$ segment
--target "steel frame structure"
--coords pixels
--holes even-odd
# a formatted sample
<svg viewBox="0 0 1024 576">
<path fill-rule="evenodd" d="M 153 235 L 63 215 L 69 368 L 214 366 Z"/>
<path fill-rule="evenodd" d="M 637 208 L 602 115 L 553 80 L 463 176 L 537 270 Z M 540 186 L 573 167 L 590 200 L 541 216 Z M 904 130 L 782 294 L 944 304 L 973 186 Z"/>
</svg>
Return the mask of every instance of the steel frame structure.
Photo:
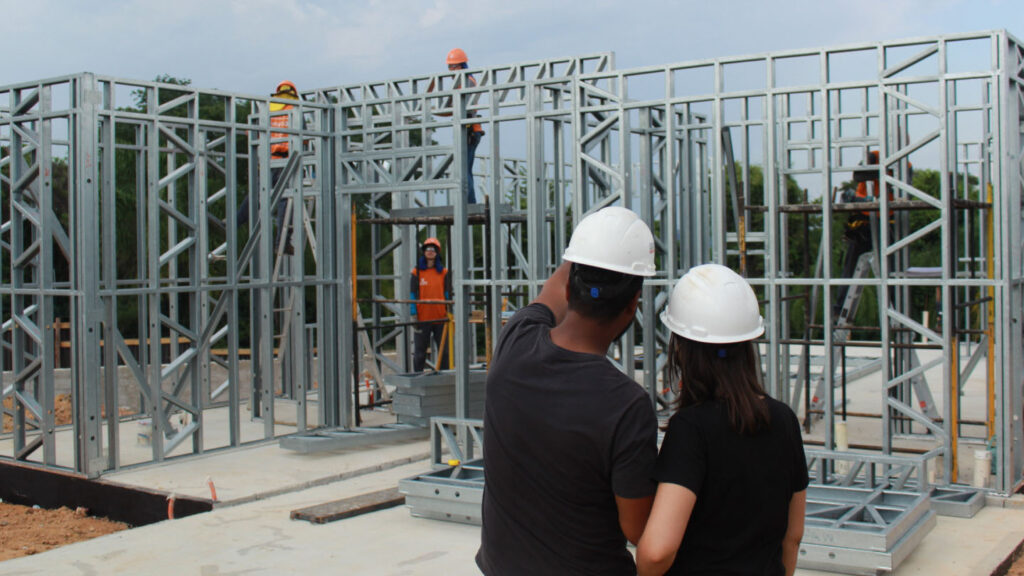
<svg viewBox="0 0 1024 576">
<path fill-rule="evenodd" d="M 418 254 L 418 236 L 446 236 L 447 260 L 454 284 L 454 364 L 459 383 L 468 381 L 470 367 L 486 356 L 485 343 L 497 339 L 504 299 L 535 295 L 566 241 L 566 192 L 571 183 L 568 128 L 572 123 L 572 79 L 582 73 L 603 71 L 614 67 L 611 53 L 522 63 L 511 66 L 451 72 L 378 83 L 351 85 L 313 91 L 308 97 L 338 107 L 338 183 L 349 204 L 348 219 L 359 213 L 364 222 L 375 225 L 371 234 L 372 268 L 358 273 L 359 294 L 370 293 L 367 321 L 373 332 L 374 360 L 397 372 L 407 371 L 401 359 L 407 356 L 407 338 L 401 326 L 409 324 L 408 308 L 390 300 L 406 298 L 405 287 Z M 480 196 L 488 201 L 482 206 L 467 205 L 464 151 L 466 126 L 480 122 L 487 134 L 478 171 L 486 174 Z M 471 400 L 464 385 L 458 385 L 455 415 L 467 418 Z M 469 322 L 474 308 L 490 319 L 482 334 Z M 511 157 L 502 149 L 514 129 L 515 155 Z M 397 351 L 398 361 L 381 351 Z"/>
<path fill-rule="evenodd" d="M 266 438 L 308 426 L 306 400 L 314 381 L 336 381 L 334 363 L 341 349 L 317 355 L 316 374 L 311 373 L 310 351 L 336 344 L 338 264 L 332 173 L 331 108 L 314 103 L 294 102 L 289 114 L 293 128 L 270 131 L 270 101 L 170 84 L 133 81 L 84 74 L 0 88 L 0 142 L 2 153 L 4 283 L 0 290 L 3 311 L 4 413 L 14 424 L 3 451 L 6 458 L 93 475 L 143 461 L 159 462 L 175 452 L 197 453 Z M 309 270 L 305 258 L 288 256 L 272 241 L 273 209 L 280 199 L 288 206 L 295 245 L 314 262 Z M 57 370 L 52 327 L 58 308 L 71 319 L 70 368 Z M 124 422 L 145 416 L 148 455 L 127 455 Z M 67 384 L 74 413 L 71 427 L 54 424 L 58 380 Z M 293 399 L 293 426 L 275 425 L 275 398 Z M 235 216 L 246 195 L 264 200 L 250 203 L 249 237 L 241 237 Z M 247 316 L 251 354 L 244 386 L 239 358 Z M 270 160 L 270 139 L 290 141 L 291 154 L 287 160 Z M 320 401 L 319 422 L 333 422 L 328 402 Z M 219 410 L 217 426 L 206 425 L 212 409 Z M 255 426 L 244 421 L 245 410 L 261 423 Z M 316 392 L 329 401 L 330 387 Z M 306 319 L 306 310 L 315 307 L 315 319 Z M 271 187 L 273 171 L 282 174 Z"/>
<path fill-rule="evenodd" d="M 615 70 L 610 53 L 316 90 L 302 95 L 286 131 L 294 156 L 279 167 L 268 154 L 271 137 L 269 99 L 85 74 L 0 88 L 0 167 L 4 198 L 2 233 L 3 393 L 13 427 L 3 456 L 94 475 L 123 466 L 115 406 L 122 405 L 115 364 L 125 364 L 155 432 L 150 461 L 210 449 L 207 408 L 227 407 L 229 434 L 220 447 L 320 426 L 354 428 L 355 330 L 363 319 L 372 333 L 373 361 L 399 372 L 405 355 L 403 291 L 420 235 L 444 233 L 454 282 L 455 362 L 458 383 L 455 415 L 464 417 L 470 402 L 464 383 L 500 331 L 502 315 L 529 302 L 555 265 L 573 224 L 588 211 L 611 203 L 634 208 L 655 230 L 659 274 L 645 286 L 638 323 L 609 354 L 664 406 L 673 395 L 662 379 L 666 333 L 656 320 L 674 280 L 691 265 L 714 260 L 744 269 L 764 304 L 766 382 L 772 394 L 798 402 L 792 361 L 806 345 L 827 351 L 834 343 L 830 309 L 838 289 L 856 283 L 872 288 L 881 311 L 876 337 L 860 344 L 878 351 L 883 377 L 877 453 L 897 457 L 905 439 L 929 442 L 928 457 L 944 456 L 945 482 L 955 483 L 960 442 L 991 440 L 997 453 L 996 490 L 1008 492 L 1020 485 L 1024 451 L 1020 416 L 1024 344 L 1018 328 L 1022 306 L 1021 222 L 1024 53 L 1019 42 L 1003 30 Z M 814 240 L 829 256 L 841 240 L 830 224 L 850 208 L 834 202 L 832 191 L 862 167 L 867 150 L 879 151 L 878 180 L 894 193 L 857 207 L 876 215 L 893 213 L 891 225 L 878 226 L 879 276 L 854 281 L 840 277 L 834 258 L 823 258 L 820 272 L 798 264 L 790 252 L 811 252 L 815 242 L 796 243 L 795 229 L 817 227 Z M 50 326 L 60 306 L 73 318 L 74 462 L 57 457 L 59 431 L 50 418 L 56 392 Z M 981 366 L 990 391 L 983 433 L 965 433 L 958 400 L 968 376 Z M 489 202 L 479 207 L 465 203 L 465 128 L 477 122 L 487 131 L 474 176 Z M 939 422 L 917 410 L 908 382 L 930 369 L 941 372 L 943 396 Z M 305 258 L 286 258 L 268 232 L 278 198 L 292 198 L 291 224 Z M 910 297 L 921 290 L 940 292 L 943 327 L 934 329 L 915 319 Z M 117 302 L 138 301 L 138 353 L 124 339 Z M 248 192 L 258 198 L 247 245 L 230 216 Z M 360 226 L 370 226 L 371 269 L 357 271 L 352 239 Z M 938 194 L 921 191 L 910 178 L 911 165 L 939 172 Z M 835 388 L 830 385 L 823 412 L 825 449 L 834 448 Z M 922 337 L 940 358 L 914 365 L 906 352 Z M 801 338 L 794 323 L 814 289 L 822 294 Z M 252 381 L 239 359 L 246 316 L 251 329 Z M 118 246 L 114 229 L 128 221 L 140 231 L 133 247 Z M 113 194 L 124 174 L 137 180 L 128 209 Z M 917 261 L 917 245 L 937 236 L 940 253 L 931 261 Z M 116 256 L 134 249 L 139 263 L 122 279 Z M 294 425 L 275 425 L 274 405 L 294 406 Z M 65 157 L 70 183 L 56 191 L 51 176 Z M 940 269 L 935 278 L 908 276 L 910 265 Z M 242 413 L 250 408 L 258 429 L 249 437 Z M 142 108 L 125 110 L 125 97 L 142 93 Z M 823 354 L 824 374 L 836 373 L 831 354 Z M 287 175 L 270 187 L 272 168 Z M 132 170 L 118 164 L 119 154 L 131 158 Z M 172 427 L 174 411 L 191 415 Z M 222 111 L 209 117 L 203 101 Z"/>
</svg>

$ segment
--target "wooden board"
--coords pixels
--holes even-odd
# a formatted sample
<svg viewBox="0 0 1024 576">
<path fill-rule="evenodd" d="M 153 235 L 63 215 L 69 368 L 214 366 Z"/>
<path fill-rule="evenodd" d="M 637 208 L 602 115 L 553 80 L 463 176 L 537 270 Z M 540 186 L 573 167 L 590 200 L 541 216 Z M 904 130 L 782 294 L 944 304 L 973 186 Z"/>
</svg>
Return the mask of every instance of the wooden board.
<svg viewBox="0 0 1024 576">
<path fill-rule="evenodd" d="M 295 510 L 290 513 L 290 518 L 294 520 L 305 520 L 315 523 L 322 524 L 401 505 L 405 503 L 405 496 L 400 494 L 397 487 L 395 487 L 344 499 Z"/>
</svg>

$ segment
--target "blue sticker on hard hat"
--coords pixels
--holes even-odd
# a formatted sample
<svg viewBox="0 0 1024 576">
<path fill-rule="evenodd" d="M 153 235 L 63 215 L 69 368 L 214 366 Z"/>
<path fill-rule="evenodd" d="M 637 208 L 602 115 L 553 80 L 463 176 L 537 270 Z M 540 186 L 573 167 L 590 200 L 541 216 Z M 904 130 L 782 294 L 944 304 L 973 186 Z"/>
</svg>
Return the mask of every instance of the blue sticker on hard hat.
<svg viewBox="0 0 1024 576">
<path fill-rule="evenodd" d="M 595 299 L 599 298 L 599 289 L 596 287 L 591 287 L 590 292 L 591 297 Z"/>
</svg>

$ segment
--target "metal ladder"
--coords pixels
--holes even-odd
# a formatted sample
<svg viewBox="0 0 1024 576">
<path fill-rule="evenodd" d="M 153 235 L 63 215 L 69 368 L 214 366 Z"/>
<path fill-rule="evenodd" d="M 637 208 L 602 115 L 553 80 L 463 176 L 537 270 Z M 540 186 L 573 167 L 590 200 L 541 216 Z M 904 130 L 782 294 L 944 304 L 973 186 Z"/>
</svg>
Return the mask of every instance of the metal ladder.
<svg viewBox="0 0 1024 576">
<path fill-rule="evenodd" d="M 853 284 L 848 287 L 842 306 L 835 319 L 833 330 L 833 345 L 831 349 L 831 364 L 833 368 L 832 384 L 834 388 L 841 387 L 843 380 L 841 358 L 843 346 L 850 338 L 851 324 L 859 306 L 865 285 Z M 911 386 L 919 400 L 918 404 L 923 414 L 932 419 L 940 418 L 932 395 L 923 377 L 919 375 L 910 379 Z M 809 422 L 813 422 L 812 415 L 823 413 L 826 395 L 826 375 L 824 371 L 814 378 L 813 394 L 810 399 L 809 410 L 805 417 Z M 872 250 L 859 255 L 852 279 L 864 279 L 871 273 L 878 278 L 877 253 L 877 244 L 873 244 Z M 797 382 L 802 382 L 806 377 L 805 371 L 808 364 L 806 356 L 809 352 L 805 349 L 801 356 L 797 378 Z M 862 368 L 856 372 L 855 379 L 881 368 L 881 359 L 872 362 L 871 366 Z M 921 366 L 915 350 L 910 350 L 910 362 L 912 370 Z M 794 386 L 792 406 L 798 407 L 802 386 Z M 817 269 L 820 275 L 824 248 L 823 245 L 819 254 Z M 812 298 L 812 307 L 817 308 L 817 287 Z M 872 237 L 877 239 L 877 234 L 872 233 Z M 878 227 L 872 224 L 873 231 Z"/>
</svg>

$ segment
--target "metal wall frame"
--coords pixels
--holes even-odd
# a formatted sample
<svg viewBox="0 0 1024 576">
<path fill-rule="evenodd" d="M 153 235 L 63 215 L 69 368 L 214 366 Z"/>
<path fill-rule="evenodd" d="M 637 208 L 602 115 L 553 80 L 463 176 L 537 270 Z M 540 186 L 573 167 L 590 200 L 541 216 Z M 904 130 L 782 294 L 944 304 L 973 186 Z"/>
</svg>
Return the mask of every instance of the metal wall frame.
<svg viewBox="0 0 1024 576">
<path fill-rule="evenodd" d="M 446 260 L 453 277 L 455 294 L 454 323 L 455 364 L 461 382 L 466 380 L 470 366 L 487 356 L 486 343 L 496 340 L 505 299 L 515 308 L 534 295 L 555 262 L 551 245 L 565 245 L 566 194 L 571 178 L 567 138 L 571 119 L 571 78 L 581 73 L 606 70 L 614 66 L 611 53 L 531 62 L 510 66 L 451 72 L 406 79 L 315 90 L 306 97 L 336 105 L 338 122 L 338 180 L 350 212 L 342 219 L 372 226 L 372 269 L 357 273 L 359 300 L 371 300 L 366 320 L 371 330 L 375 361 L 385 370 L 406 371 L 403 359 L 408 355 L 408 305 L 393 301 L 409 298 L 405 287 L 418 254 L 417 241 L 447 231 Z M 488 203 L 474 206 L 466 204 L 463 158 L 465 125 L 480 122 L 487 134 L 477 156 L 478 199 Z M 520 130 L 512 157 L 503 147 L 503 133 L 514 127 Z M 459 388 L 456 415 L 466 417 L 470 400 L 463 386 Z M 480 329 L 468 321 L 474 309 L 488 319 Z"/>
<path fill-rule="evenodd" d="M 83 74 L 0 88 L 0 144 L 3 148 L 3 241 L 4 283 L 0 290 L 4 321 L 4 416 L 13 418 L 13 432 L 0 439 L 4 457 L 94 476 L 120 467 L 257 441 L 332 420 L 330 413 L 306 416 L 313 381 L 329 382 L 341 349 L 316 355 L 316 375 L 309 373 L 314 349 L 338 341 L 325 332 L 337 324 L 334 203 L 331 164 L 331 108 L 316 103 L 294 102 L 289 129 L 274 128 L 294 151 L 287 160 L 270 160 L 269 99 Z M 273 241 L 273 207 L 279 197 L 289 201 L 296 256 L 288 256 Z M 71 319 L 70 364 L 58 370 L 52 327 L 58 307 Z M 62 387 L 70 394 L 74 420 L 68 427 L 53 424 L 57 390 Z M 268 200 L 252 202 L 248 237 L 241 236 L 234 216 L 245 196 Z M 273 398 L 289 400 L 292 423 L 282 426 Z M 249 323 L 250 361 L 241 366 L 240 351 L 245 323 Z M 306 319 L 306 293 L 315 289 L 316 319 Z M 276 186 L 270 187 L 271 169 L 284 171 Z M 68 182 L 57 190 L 53 185 L 60 173 Z M 147 445 L 129 441 L 136 431 Z M 136 233 L 119 234 L 127 226 Z"/>
<path fill-rule="evenodd" d="M 789 399 L 794 385 L 792 359 L 799 355 L 800 338 L 790 332 L 795 292 L 823 291 L 818 306 L 830 311 L 836 289 L 855 284 L 872 287 L 883 315 L 878 336 L 858 344 L 879 350 L 883 375 L 881 425 L 874 439 L 881 454 L 898 453 L 908 441 L 930 441 L 929 457 L 944 456 L 945 482 L 958 483 L 958 446 L 965 440 L 995 442 L 1000 463 L 994 488 L 1006 492 L 1020 485 L 1019 410 L 1021 389 L 1019 329 L 1014 329 L 1020 294 L 1020 45 L 1004 31 L 997 31 L 718 59 L 579 76 L 577 186 L 573 205 L 587 207 L 614 201 L 638 209 L 656 230 L 674 229 L 669 218 L 685 212 L 676 227 L 697 226 L 708 234 L 690 239 L 691 244 L 679 259 L 660 252 L 659 269 L 670 273 L 646 284 L 642 317 L 653 318 L 665 299 L 651 296 L 689 266 L 706 259 L 745 268 L 765 307 L 768 386 L 775 396 Z M 628 136 L 648 129 L 647 119 L 688 106 L 711 149 L 706 195 L 677 197 L 674 180 L 651 182 L 643 166 L 657 156 Z M 830 225 L 845 209 L 892 215 L 892 226 L 878 226 L 879 274 L 873 278 L 845 279 L 832 261 L 831 250 L 841 242 Z M 855 208 L 833 205 L 833 191 L 863 164 L 868 150 L 880 151 L 880 165 L 870 167 L 895 194 Z M 793 213 L 815 217 L 828 256 L 819 272 L 793 269 L 789 257 Z M 964 432 L 959 399 L 969 375 L 980 367 L 990 386 L 991 406 L 979 417 L 1003 432 L 987 436 Z M 939 390 L 944 392 L 941 417 L 935 422 L 919 407 L 910 383 L 938 366 L 944 375 Z M 935 331 L 916 319 L 908 296 L 913 289 L 941 291 L 943 327 Z M 909 183 L 913 163 L 938 170 L 941 182 L 935 197 Z M 832 448 L 837 399 L 832 385 L 827 387 L 821 435 L 827 448 Z M 825 351 L 836 345 L 832 316 L 818 313 L 820 324 L 809 343 Z M 940 235 L 941 252 L 930 262 L 912 262 L 913 248 L 930 235 Z M 754 167 L 763 174 L 763 195 L 751 198 Z M 940 350 L 935 359 L 918 362 L 911 357 L 920 349 Z M 935 278 L 912 276 L 910 266 L 937 268 Z M 683 174 L 690 166 L 683 161 L 668 167 L 667 174 Z M 823 374 L 835 374 L 832 355 L 824 354 Z M 911 221 L 912 209 L 930 215 L 928 222 Z M 809 199 L 791 197 L 794 185 L 809 192 Z M 680 204 L 663 212 L 661 190 L 670 190 L 666 204 Z M 647 331 L 661 331 L 655 322 L 643 322 Z M 669 115 L 669 134 L 680 115 Z M 693 145 L 668 138 L 667 146 Z M 986 237 L 1002 239 L 1003 245 L 987 244 Z M 981 197 L 991 182 L 992 199 Z M 650 348 L 644 350 L 647 363 L 655 355 Z M 795 396 L 793 409 L 804 412 Z"/>
</svg>

